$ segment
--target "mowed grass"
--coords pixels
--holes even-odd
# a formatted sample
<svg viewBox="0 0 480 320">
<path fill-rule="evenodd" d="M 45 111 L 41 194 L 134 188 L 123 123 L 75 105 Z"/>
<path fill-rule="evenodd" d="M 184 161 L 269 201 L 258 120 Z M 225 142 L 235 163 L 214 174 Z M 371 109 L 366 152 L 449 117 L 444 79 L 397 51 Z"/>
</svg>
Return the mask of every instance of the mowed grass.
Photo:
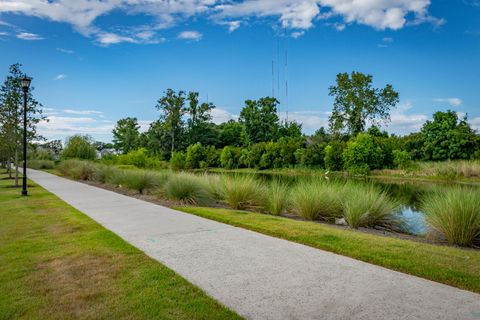
<svg viewBox="0 0 480 320">
<path fill-rule="evenodd" d="M 454 247 L 440 246 L 417 242 L 380 236 L 351 230 L 346 230 L 312 222 L 294 220 L 286 218 L 243 211 L 215 208 L 181 207 L 176 209 L 195 215 L 292 241 L 343 255 L 398 271 L 480 293 L 480 250 L 464 249 Z"/>
<path fill-rule="evenodd" d="M 0 180 L 0 319 L 187 319 L 237 319 L 241 317 L 221 305 L 168 268 L 157 262 L 42 188 L 34 184 L 28 197 L 21 197 L 19 189 L 9 188 L 13 180 Z"/>
</svg>

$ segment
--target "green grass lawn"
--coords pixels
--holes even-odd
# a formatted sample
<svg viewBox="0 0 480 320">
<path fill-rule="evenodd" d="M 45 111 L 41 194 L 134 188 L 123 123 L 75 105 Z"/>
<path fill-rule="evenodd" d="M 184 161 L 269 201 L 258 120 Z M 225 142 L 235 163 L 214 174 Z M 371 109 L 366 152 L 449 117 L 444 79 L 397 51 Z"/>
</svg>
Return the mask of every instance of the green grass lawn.
<svg viewBox="0 0 480 320">
<path fill-rule="evenodd" d="M 94 319 L 236 319 L 240 317 L 221 305 L 168 268 L 150 258 L 92 220 L 34 183 L 29 197 L 21 197 L 19 189 L 10 188 L 13 180 L 0 180 L 0 319 L 70 319 L 75 318 Z"/>
<path fill-rule="evenodd" d="M 345 230 L 325 225 L 256 213 L 214 208 L 180 207 L 176 209 L 195 215 L 251 230 L 329 251 L 388 268 L 475 292 L 480 293 L 480 251 L 476 250 L 434 245 L 406 240 L 384 237 L 351 230 Z"/>
</svg>

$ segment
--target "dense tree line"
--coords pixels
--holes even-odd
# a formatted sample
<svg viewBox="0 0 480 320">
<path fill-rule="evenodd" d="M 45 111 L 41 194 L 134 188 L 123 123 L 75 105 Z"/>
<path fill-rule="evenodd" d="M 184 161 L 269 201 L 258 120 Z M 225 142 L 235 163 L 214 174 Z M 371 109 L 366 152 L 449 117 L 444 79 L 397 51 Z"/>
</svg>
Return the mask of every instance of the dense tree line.
<svg viewBox="0 0 480 320">
<path fill-rule="evenodd" d="M 377 125 L 389 123 L 391 109 L 399 102 L 399 95 L 390 84 L 381 89 L 372 86 L 372 76 L 355 72 L 338 74 L 335 85 L 328 90 L 335 100 L 329 122 L 329 128 L 320 128 L 312 135 L 302 135 L 301 125 L 295 122 L 280 122 L 277 110 L 278 102 L 275 98 L 269 97 L 246 101 L 237 121 L 233 120 L 217 125 L 212 123 L 211 111 L 216 107 L 211 103 L 199 103 L 199 95 L 195 92 L 176 92 L 170 89 L 159 100 L 156 107 L 160 113 L 159 119 L 151 124 L 147 132 L 139 133 L 137 119 L 129 118 L 119 120 L 114 130 L 114 147 L 123 154 L 140 147 L 147 153 L 168 161 L 173 168 L 203 168 L 210 167 L 267 169 L 302 166 L 324 168 L 330 170 L 347 170 L 351 172 L 364 174 L 373 169 L 392 168 L 407 168 L 413 160 L 433 161 L 480 158 L 479 136 L 469 126 L 466 117 L 460 120 L 454 111 L 436 112 L 432 120 L 425 123 L 420 132 L 401 137 L 382 132 Z"/>
</svg>

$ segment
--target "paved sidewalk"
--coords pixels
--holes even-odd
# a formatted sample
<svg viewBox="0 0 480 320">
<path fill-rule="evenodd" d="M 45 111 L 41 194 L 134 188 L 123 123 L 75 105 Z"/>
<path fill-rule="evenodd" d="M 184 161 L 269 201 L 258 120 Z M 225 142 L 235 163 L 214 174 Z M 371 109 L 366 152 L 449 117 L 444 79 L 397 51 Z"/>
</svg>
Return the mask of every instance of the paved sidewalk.
<svg viewBox="0 0 480 320">
<path fill-rule="evenodd" d="M 164 207 L 38 171 L 29 170 L 29 178 L 61 198 L 155 259 L 161 262 L 204 290 L 217 300 L 249 319 L 368 319 L 417 319 L 480 320 L 480 295 L 383 268 L 349 258 L 183 213 Z"/>
</svg>

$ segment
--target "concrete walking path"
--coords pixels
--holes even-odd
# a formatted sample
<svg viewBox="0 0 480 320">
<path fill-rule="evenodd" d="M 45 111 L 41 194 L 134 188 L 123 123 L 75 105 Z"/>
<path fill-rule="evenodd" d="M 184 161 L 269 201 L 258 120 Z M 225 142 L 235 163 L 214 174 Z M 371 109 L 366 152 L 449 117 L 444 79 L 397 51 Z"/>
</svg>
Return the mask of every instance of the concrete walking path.
<svg viewBox="0 0 480 320">
<path fill-rule="evenodd" d="M 101 224 L 144 252 L 167 266 L 201 288 L 214 298 L 246 318 L 253 319 L 368 319 L 417 319 L 480 320 L 480 295 L 373 265 L 317 249 L 253 232 L 202 218 L 39 171 L 29 170 L 29 178 Z"/>
</svg>

